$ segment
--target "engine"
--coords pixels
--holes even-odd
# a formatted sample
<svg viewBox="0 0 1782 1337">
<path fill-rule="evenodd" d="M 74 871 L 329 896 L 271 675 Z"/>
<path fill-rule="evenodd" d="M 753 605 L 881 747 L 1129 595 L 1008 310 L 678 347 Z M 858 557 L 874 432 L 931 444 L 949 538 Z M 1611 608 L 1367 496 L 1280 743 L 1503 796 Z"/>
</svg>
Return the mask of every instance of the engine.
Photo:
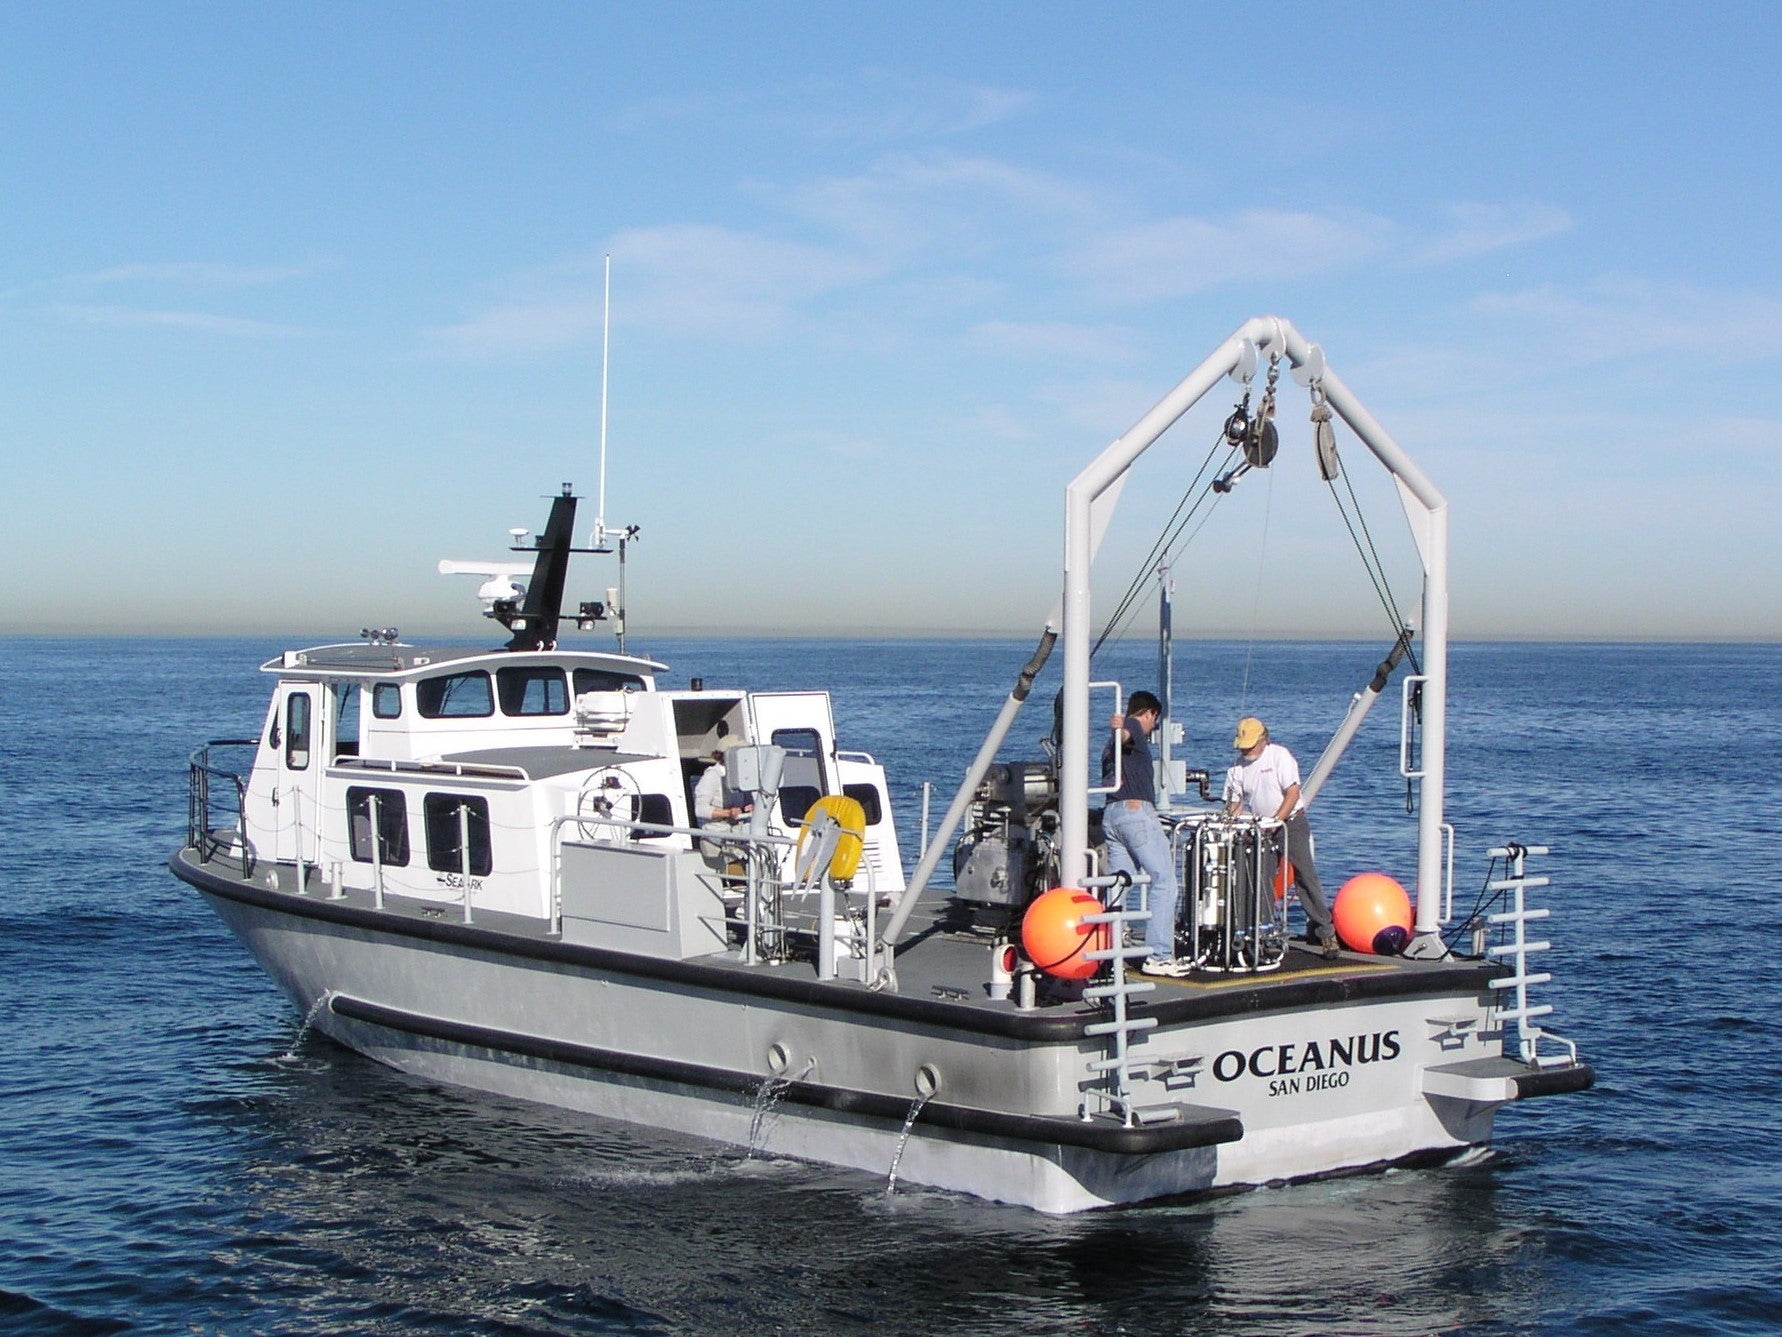
<svg viewBox="0 0 1782 1337">
<path fill-rule="evenodd" d="M 1058 785 L 1049 762 L 1014 762 L 992 766 L 979 786 L 967 811 L 962 832 L 955 846 L 953 860 L 956 898 L 977 905 L 1003 908 L 1018 915 L 1031 900 L 1056 883 L 1058 863 Z"/>
</svg>

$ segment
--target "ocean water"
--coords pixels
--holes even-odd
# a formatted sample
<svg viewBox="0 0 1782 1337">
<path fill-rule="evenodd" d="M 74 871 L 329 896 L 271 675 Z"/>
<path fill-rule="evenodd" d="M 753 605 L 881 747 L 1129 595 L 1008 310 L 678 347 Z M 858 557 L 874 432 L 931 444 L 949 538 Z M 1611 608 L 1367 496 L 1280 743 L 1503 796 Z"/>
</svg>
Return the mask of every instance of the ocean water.
<svg viewBox="0 0 1782 1337">
<path fill-rule="evenodd" d="M 1484 878 L 1483 849 L 1508 840 L 1551 844 L 1554 1028 L 1576 1040 L 1599 1074 L 1594 1091 L 1507 1108 L 1492 1152 L 1467 1165 L 1350 1177 L 1059 1219 L 819 1167 L 410 1080 L 315 1037 L 165 861 L 185 830 L 185 756 L 205 739 L 253 734 L 270 682 L 254 668 L 283 646 L 247 640 L 0 639 L 0 1000 L 0 1330 L 11 1332 L 875 1333 L 1772 1333 L 1782 1326 L 1782 967 L 1778 967 L 1773 778 L 1782 760 L 1782 648 L 1729 646 L 1459 645 L 1453 653 L 1450 773 L 1461 910 Z M 935 780 L 937 816 L 1030 647 L 1016 642 L 652 641 L 632 645 L 714 685 L 832 689 L 842 746 L 872 752 L 890 766 L 908 863 L 918 846 L 922 779 Z M 1223 767 L 1237 715 L 1260 713 L 1307 766 L 1380 655 L 1379 646 L 1177 643 L 1176 696 L 1192 762 Z M 1396 774 L 1397 710 L 1387 698 L 1313 812 L 1327 883 L 1369 866 L 1409 872 L 1410 824 Z M 1132 646 L 1097 662 L 1126 689 L 1156 686 L 1150 651 Z M 1037 755 L 1045 683 L 1009 754 Z"/>
</svg>

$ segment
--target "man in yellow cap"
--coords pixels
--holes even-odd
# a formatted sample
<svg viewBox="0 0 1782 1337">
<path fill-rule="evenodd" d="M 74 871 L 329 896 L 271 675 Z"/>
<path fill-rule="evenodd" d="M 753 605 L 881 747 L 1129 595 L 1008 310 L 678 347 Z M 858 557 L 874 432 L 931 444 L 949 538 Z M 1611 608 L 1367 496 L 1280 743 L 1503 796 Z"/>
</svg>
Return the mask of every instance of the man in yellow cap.
<svg viewBox="0 0 1782 1337">
<path fill-rule="evenodd" d="M 1223 796 L 1229 816 L 1246 812 L 1259 818 L 1280 820 L 1284 825 L 1286 856 L 1291 866 L 1308 927 L 1308 940 L 1319 943 L 1327 960 L 1337 958 L 1338 941 L 1313 860 L 1312 839 L 1301 796 L 1301 777 L 1296 761 L 1287 747 L 1271 742 L 1266 727 L 1259 718 L 1246 717 L 1238 722 L 1233 745 L 1239 753 L 1239 761 L 1228 770 Z"/>
</svg>

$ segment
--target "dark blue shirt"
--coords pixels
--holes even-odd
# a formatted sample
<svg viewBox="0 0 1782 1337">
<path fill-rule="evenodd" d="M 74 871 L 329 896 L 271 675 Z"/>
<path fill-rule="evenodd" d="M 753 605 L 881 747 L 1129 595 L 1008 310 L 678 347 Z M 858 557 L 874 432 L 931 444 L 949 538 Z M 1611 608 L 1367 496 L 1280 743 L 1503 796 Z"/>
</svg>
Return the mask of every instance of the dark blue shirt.
<svg viewBox="0 0 1782 1337">
<path fill-rule="evenodd" d="M 1126 738 L 1121 761 L 1121 782 L 1119 788 L 1107 798 L 1109 803 L 1137 799 L 1155 805 L 1156 797 L 1152 753 L 1143 728 L 1135 718 L 1127 717 L 1122 725 Z M 1101 785 L 1112 785 L 1114 778 L 1114 741 L 1110 739 L 1102 755 Z"/>
</svg>

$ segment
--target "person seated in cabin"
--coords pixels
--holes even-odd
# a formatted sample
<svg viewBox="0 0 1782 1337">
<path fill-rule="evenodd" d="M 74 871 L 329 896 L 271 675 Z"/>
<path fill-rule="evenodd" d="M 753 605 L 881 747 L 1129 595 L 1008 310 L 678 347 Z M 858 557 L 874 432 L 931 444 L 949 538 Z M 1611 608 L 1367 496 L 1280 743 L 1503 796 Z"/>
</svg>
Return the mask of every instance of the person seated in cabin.
<svg viewBox="0 0 1782 1337">
<path fill-rule="evenodd" d="M 731 738 L 724 741 L 709 754 L 711 763 L 698 780 L 694 792 L 694 820 L 701 828 L 726 833 L 746 831 L 752 806 L 745 797 L 727 789 L 725 753 L 743 744 L 743 739 Z M 742 848 L 734 843 L 714 840 L 701 840 L 700 850 L 708 865 L 727 874 L 734 873 L 741 861 Z"/>
<path fill-rule="evenodd" d="M 1312 839 L 1301 795 L 1301 778 L 1296 760 L 1287 748 L 1271 741 L 1267 728 L 1259 718 L 1245 717 L 1237 725 L 1233 743 L 1240 760 L 1229 768 L 1223 793 L 1226 813 L 1232 817 L 1243 813 L 1284 823 L 1285 855 L 1307 919 L 1307 940 L 1319 944 L 1327 960 L 1338 956 L 1338 942 L 1313 859 Z M 1279 883 L 1272 871 L 1266 879 L 1271 886 Z"/>
</svg>

